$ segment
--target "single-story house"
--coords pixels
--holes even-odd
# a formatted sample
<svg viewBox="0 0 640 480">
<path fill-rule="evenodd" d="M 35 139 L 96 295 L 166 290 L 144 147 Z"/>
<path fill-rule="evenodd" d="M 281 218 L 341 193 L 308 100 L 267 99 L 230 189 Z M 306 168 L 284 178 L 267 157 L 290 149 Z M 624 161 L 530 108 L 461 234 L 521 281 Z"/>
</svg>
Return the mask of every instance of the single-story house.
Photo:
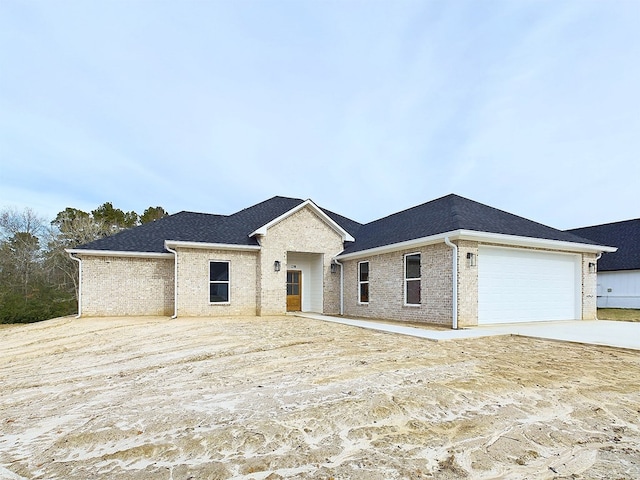
<svg viewBox="0 0 640 480">
<path fill-rule="evenodd" d="M 640 309 L 640 218 L 630 220 L 567 230 L 569 232 L 599 243 L 618 246 L 618 250 L 614 253 L 608 253 L 602 256 L 598 263 L 597 286 L 597 307 L 602 308 L 629 308 Z"/>
<path fill-rule="evenodd" d="M 94 316 L 135 315 L 165 315 L 182 316 L 275 315 L 298 311 L 404 321 L 436 323 L 456 328 L 481 324 L 596 318 L 596 261 L 601 252 L 611 252 L 615 249 L 452 194 L 363 225 L 320 207 L 312 201 L 278 196 L 230 215 L 181 212 L 67 251 L 80 263 L 79 315 Z"/>
</svg>

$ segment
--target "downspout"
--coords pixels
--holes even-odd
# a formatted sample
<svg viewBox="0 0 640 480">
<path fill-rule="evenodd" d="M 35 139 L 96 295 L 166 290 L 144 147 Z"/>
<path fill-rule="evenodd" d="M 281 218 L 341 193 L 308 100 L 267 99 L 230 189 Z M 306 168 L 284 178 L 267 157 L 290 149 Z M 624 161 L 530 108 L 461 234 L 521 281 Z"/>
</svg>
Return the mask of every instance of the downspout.
<svg viewBox="0 0 640 480">
<path fill-rule="evenodd" d="M 174 255 L 174 313 L 171 319 L 176 319 L 178 315 L 178 260 L 177 251 L 173 250 L 167 246 L 165 241 L 165 249 Z"/>
<path fill-rule="evenodd" d="M 599 252 L 596 257 L 595 261 L 596 267 L 596 276 L 597 274 L 597 264 L 598 260 L 602 257 L 603 253 L 604 252 Z M 598 319 L 597 310 L 597 291 L 596 292 L 596 311 L 595 320 L 600 320 Z M 596 284 L 596 289 L 597 289 L 597 285 Z"/>
<path fill-rule="evenodd" d="M 81 258 L 75 257 L 72 253 L 68 253 L 71 259 L 78 262 L 79 273 L 78 280 L 78 315 L 74 318 L 81 318 L 82 296 L 82 263 Z"/>
<path fill-rule="evenodd" d="M 452 329 L 458 329 L 458 318 L 457 295 L 457 291 L 458 289 L 457 284 L 458 272 L 457 274 L 458 266 L 458 247 L 450 241 L 448 236 L 444 238 L 445 244 L 452 248 L 453 259 L 452 262 L 452 275 L 453 279 L 452 292 L 453 298 L 452 302 L 453 306 L 452 311 L 453 316 L 452 323 Z"/>
<path fill-rule="evenodd" d="M 335 264 L 339 265 L 340 269 L 340 316 L 344 315 L 344 274 L 343 267 L 342 263 L 341 263 L 334 258 L 333 261 Z"/>
</svg>

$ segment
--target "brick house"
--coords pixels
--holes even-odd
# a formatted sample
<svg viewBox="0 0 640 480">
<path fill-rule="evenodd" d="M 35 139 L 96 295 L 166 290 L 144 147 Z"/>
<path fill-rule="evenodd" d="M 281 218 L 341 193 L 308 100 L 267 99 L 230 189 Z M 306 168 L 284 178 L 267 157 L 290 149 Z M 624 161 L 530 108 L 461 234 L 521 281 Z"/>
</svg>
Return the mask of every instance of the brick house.
<svg viewBox="0 0 640 480">
<path fill-rule="evenodd" d="M 319 207 L 311 201 L 277 196 L 229 216 L 182 212 L 67 251 L 80 265 L 79 315 L 90 316 L 162 315 L 185 316 L 275 315 L 295 311 L 444 324 L 454 328 L 489 323 L 596 318 L 596 258 L 602 253 L 616 249 L 508 213 L 456 195 L 449 195 L 364 225 Z"/>
</svg>

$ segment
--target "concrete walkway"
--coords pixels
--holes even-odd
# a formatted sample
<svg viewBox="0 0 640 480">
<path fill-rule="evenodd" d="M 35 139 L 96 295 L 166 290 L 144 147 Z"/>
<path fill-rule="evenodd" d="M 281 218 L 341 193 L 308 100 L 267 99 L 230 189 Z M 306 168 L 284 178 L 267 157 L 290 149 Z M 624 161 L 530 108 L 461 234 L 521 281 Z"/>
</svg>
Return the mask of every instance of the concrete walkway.
<svg viewBox="0 0 640 480">
<path fill-rule="evenodd" d="M 505 324 L 467 328 L 458 330 L 431 328 L 427 325 L 423 327 L 415 326 L 406 326 L 395 323 L 387 323 L 301 312 L 294 314 L 297 316 L 375 330 L 412 336 L 437 341 L 473 338 L 502 335 L 517 335 L 529 337 L 594 345 L 602 345 L 636 350 L 640 350 L 640 322 L 629 322 L 600 320 L 590 321 L 559 321 Z"/>
</svg>

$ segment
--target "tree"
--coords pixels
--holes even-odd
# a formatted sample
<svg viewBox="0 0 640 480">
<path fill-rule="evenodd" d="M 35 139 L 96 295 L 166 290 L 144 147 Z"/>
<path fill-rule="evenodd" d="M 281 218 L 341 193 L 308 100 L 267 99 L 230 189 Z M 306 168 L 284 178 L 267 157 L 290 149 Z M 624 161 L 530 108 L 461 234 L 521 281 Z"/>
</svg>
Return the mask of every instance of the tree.
<svg viewBox="0 0 640 480">
<path fill-rule="evenodd" d="M 39 237 L 44 233 L 44 220 L 27 207 L 22 213 L 14 209 L 8 209 L 0 212 L 0 268 L 2 284 L 10 288 L 19 289 L 25 296 L 29 293 L 31 280 L 40 266 L 42 258 Z"/>
<path fill-rule="evenodd" d="M 115 208 L 109 201 L 89 213 L 69 207 L 58 213 L 47 229 L 44 219 L 28 208 L 21 212 L 11 208 L 0 211 L 0 323 L 31 322 L 73 313 L 77 304 L 78 290 L 78 263 L 72 260 L 65 251 L 135 226 L 142 222 L 146 223 L 168 215 L 162 207 L 148 207 L 141 218 L 135 211 L 127 212 Z"/>
<path fill-rule="evenodd" d="M 29 209 L 19 212 L 14 209 L 7 209 L 0 212 L 0 323 L 20 321 L 30 321 L 48 318 L 42 314 L 43 309 L 47 309 L 49 314 L 53 311 L 50 305 L 54 305 L 48 295 L 42 295 L 47 289 L 47 281 L 43 264 L 44 259 L 41 240 L 44 236 L 45 226 L 43 219 Z"/>
<path fill-rule="evenodd" d="M 110 233 L 116 233 L 121 230 L 134 227 L 139 224 L 139 216 L 135 211 L 127 212 L 125 213 L 123 210 L 114 208 L 111 202 L 105 202 L 104 204 L 91 212 L 95 221 L 100 222 L 107 226 Z"/>
<path fill-rule="evenodd" d="M 162 207 L 158 206 L 156 207 L 150 207 L 146 209 L 140 218 L 140 221 L 142 224 L 149 223 L 158 219 L 159 219 L 169 215 Z"/>
<path fill-rule="evenodd" d="M 79 290 L 79 280 L 78 263 L 72 260 L 65 250 L 85 244 L 112 234 L 110 225 L 104 220 L 114 209 L 110 203 L 103 204 L 102 215 L 98 213 L 98 218 L 84 211 L 69 207 L 57 214 L 56 218 L 52 221 L 46 256 L 46 266 L 51 282 L 55 284 L 57 288 L 68 293 L 78 300 Z"/>
<path fill-rule="evenodd" d="M 85 212 L 74 208 L 67 207 L 64 211 L 58 213 L 56 218 L 50 223 L 55 230 L 54 235 L 60 238 L 65 248 L 73 248 L 79 245 L 87 243 L 109 235 L 111 228 L 101 217 L 96 218 Z"/>
</svg>

